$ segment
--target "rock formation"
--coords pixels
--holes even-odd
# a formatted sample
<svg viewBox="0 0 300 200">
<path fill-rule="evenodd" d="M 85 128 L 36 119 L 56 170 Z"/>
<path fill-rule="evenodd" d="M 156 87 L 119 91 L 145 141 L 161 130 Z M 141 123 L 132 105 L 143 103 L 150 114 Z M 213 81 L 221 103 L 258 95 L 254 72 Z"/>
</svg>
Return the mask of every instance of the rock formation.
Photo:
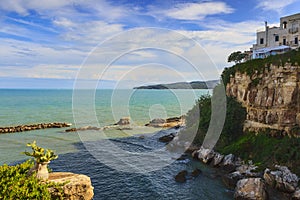
<svg viewBox="0 0 300 200">
<path fill-rule="evenodd" d="M 186 177 L 188 173 L 186 170 L 182 170 L 184 171 L 181 171 L 174 177 L 176 182 L 182 183 L 186 182 L 187 178 Z"/>
<path fill-rule="evenodd" d="M 94 194 L 93 191 L 93 186 L 92 186 L 90 178 L 88 176 L 80 174 L 76 174 L 68 172 L 54 172 L 49 174 L 49 177 L 48 181 L 50 182 L 61 183 L 61 184 L 66 183 L 63 187 L 63 193 L 64 199 L 69 200 L 90 200 L 92 199 Z M 49 190 L 53 199 L 56 199 L 59 195 L 60 191 L 56 188 L 49 188 Z"/>
<path fill-rule="evenodd" d="M 130 123 L 130 117 L 123 117 L 114 125 L 129 125 Z"/>
<path fill-rule="evenodd" d="M 270 65 L 270 67 L 266 67 L 262 73 L 257 72 L 250 75 L 238 71 L 231 75 L 230 81 L 226 86 L 226 92 L 228 96 L 234 97 L 246 107 L 247 111 L 247 119 L 244 125 L 244 130 L 257 131 L 267 128 L 278 131 L 283 135 L 287 134 L 296 136 L 300 136 L 299 130 L 300 122 L 300 66 L 293 66 L 287 63 L 283 66 Z"/>
<path fill-rule="evenodd" d="M 183 116 L 179 116 L 181 117 L 173 117 L 165 119 L 161 119 L 159 118 L 151 120 L 149 123 L 145 124 L 145 126 L 158 127 L 164 128 L 169 127 L 167 128 L 179 126 L 178 127 L 185 125 L 185 117 Z"/>
<path fill-rule="evenodd" d="M 52 128 L 58 128 L 69 127 L 73 124 L 67 123 L 62 123 L 56 122 L 54 123 L 44 123 L 36 124 L 26 125 L 22 125 L 7 127 L 0 127 L 0 134 L 7 133 L 21 132 L 25 131 L 29 131 L 41 129 Z"/>
<path fill-rule="evenodd" d="M 264 200 L 268 198 L 267 195 L 265 188 L 265 185 L 262 179 L 260 178 L 246 178 L 248 179 L 243 179 L 238 181 L 235 191 L 234 198 L 240 200 Z"/>
<path fill-rule="evenodd" d="M 287 167 L 283 166 L 275 165 L 276 171 L 271 171 L 270 169 L 266 169 L 263 176 L 266 181 L 266 183 L 272 187 L 274 187 L 280 191 L 287 193 L 291 193 L 295 192 L 298 185 L 299 178 L 298 178 L 296 174 L 291 173 L 289 169 Z"/>
<path fill-rule="evenodd" d="M 254 165 L 250 159 L 247 164 L 238 157 L 234 156 L 233 154 L 223 155 L 219 153 L 212 150 L 204 148 L 203 146 L 196 150 L 192 154 L 192 158 L 198 159 L 204 163 L 209 164 L 215 167 L 219 167 L 222 171 L 223 175 L 222 177 L 223 181 L 227 187 L 232 189 L 235 188 L 235 199 L 244 200 L 268 199 L 268 194 L 272 193 L 274 189 L 282 195 L 290 199 L 296 200 L 300 199 L 300 189 L 298 184 L 300 179 L 297 175 L 292 173 L 286 166 L 275 165 L 275 170 L 273 171 L 267 168 L 263 171 L 258 171 L 258 167 Z"/>
</svg>

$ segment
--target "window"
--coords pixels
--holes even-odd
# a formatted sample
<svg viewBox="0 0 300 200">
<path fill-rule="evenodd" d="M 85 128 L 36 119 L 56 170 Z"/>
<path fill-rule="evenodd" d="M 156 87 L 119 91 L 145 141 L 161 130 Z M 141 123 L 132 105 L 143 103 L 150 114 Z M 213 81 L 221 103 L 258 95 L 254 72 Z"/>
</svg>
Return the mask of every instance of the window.
<svg viewBox="0 0 300 200">
<path fill-rule="evenodd" d="M 295 37 L 294 43 L 297 44 L 298 44 L 298 37 Z"/>
<path fill-rule="evenodd" d="M 278 42 L 279 40 L 279 35 L 275 35 L 275 42 Z"/>
<path fill-rule="evenodd" d="M 287 27 L 287 22 L 285 20 L 283 23 L 283 29 L 286 29 Z"/>
<path fill-rule="evenodd" d="M 284 38 L 283 41 L 283 45 L 286 45 L 286 38 Z"/>
<path fill-rule="evenodd" d="M 260 44 L 264 44 L 264 38 L 260 38 Z"/>
</svg>

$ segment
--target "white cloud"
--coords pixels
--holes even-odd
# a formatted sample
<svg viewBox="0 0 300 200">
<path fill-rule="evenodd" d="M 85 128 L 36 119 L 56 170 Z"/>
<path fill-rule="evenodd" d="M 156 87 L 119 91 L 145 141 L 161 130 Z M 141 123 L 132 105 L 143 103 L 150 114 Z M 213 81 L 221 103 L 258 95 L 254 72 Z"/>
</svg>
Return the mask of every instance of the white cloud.
<svg viewBox="0 0 300 200">
<path fill-rule="evenodd" d="M 113 36 L 114 35 L 123 31 L 123 25 L 121 24 L 111 24 L 107 23 L 104 21 L 91 21 L 83 23 L 76 23 L 69 20 L 63 18 L 63 19 L 59 20 L 55 20 L 54 23 L 59 26 L 63 27 L 67 29 L 67 32 L 65 32 L 61 35 L 65 40 L 72 41 L 79 41 L 83 43 L 92 44 L 97 44 L 108 38 Z"/>
<path fill-rule="evenodd" d="M 39 11 L 46 10 L 52 10 L 56 9 L 61 8 L 73 2 L 70 0 L 53 0 L 49 1 L 43 0 L 15 0 L 13 1 L 0 1 L 0 8 L 4 10 L 12 12 L 16 12 L 23 15 L 27 15 L 29 10 L 35 10 Z"/>
<path fill-rule="evenodd" d="M 298 1 L 299 0 L 263 0 L 258 2 L 257 8 L 260 8 L 266 11 L 273 11 L 281 13 L 280 12 L 286 7 Z"/>
<path fill-rule="evenodd" d="M 105 0 L 88 0 L 90 1 L 82 0 L 50 0 L 52 1 L 44 0 L 15 0 L 11 1 L 0 1 L 0 9 L 6 11 L 11 12 L 15 12 L 22 15 L 30 15 L 29 11 L 32 10 L 36 11 L 36 12 L 45 16 L 58 17 L 56 16 L 70 18 L 74 17 L 78 18 L 79 17 L 87 17 L 88 15 L 93 16 L 101 17 L 109 21 L 121 18 L 128 14 L 128 8 L 120 6 L 113 5 L 109 2 Z M 89 15 L 87 12 L 83 13 L 77 11 L 75 7 L 80 7 L 81 9 L 85 9 L 89 11 Z"/>
<path fill-rule="evenodd" d="M 185 20 L 200 20 L 204 18 L 209 15 L 219 14 L 224 13 L 226 14 L 231 13 L 235 10 L 226 4 L 227 3 L 221 2 L 204 2 L 202 3 L 185 3 L 176 5 L 174 8 L 168 10 L 162 11 L 164 12 L 166 16 L 176 19 Z"/>
<path fill-rule="evenodd" d="M 133 32 L 130 31 L 122 36 L 122 34 L 108 41 L 90 54 L 85 64 L 90 70 L 85 72 L 81 78 L 88 78 L 95 79 L 99 78 L 99 73 L 105 69 L 106 65 L 123 53 L 130 52 L 114 62 L 102 78 L 106 80 L 118 80 L 131 70 L 136 66 L 152 63 L 156 63 L 167 66 L 180 73 L 188 80 L 215 79 L 219 78 L 219 73 L 213 63 L 220 69 L 225 66 L 227 57 L 232 51 L 239 50 L 245 50 L 250 48 L 250 44 L 255 38 L 255 33 L 256 27 L 260 25 L 252 20 L 247 22 L 233 24 L 224 22 L 218 23 L 223 25 L 214 26 L 211 24 L 206 24 L 209 30 L 203 31 L 179 31 L 188 37 L 185 37 L 175 32 L 162 29 L 156 31 L 149 29 L 139 29 Z M 18 42 L 11 39 L 0 43 L 4 48 L 0 48 L 0 53 L 3 58 L 2 64 L 7 64 L 8 68 L 2 68 L 2 76 L 8 76 L 50 78 L 75 78 L 78 69 L 84 59 L 89 54 L 85 51 L 79 51 L 74 49 L 62 48 L 56 48 L 56 49 L 39 44 L 33 44 L 30 42 Z M 105 35 L 123 30 L 121 26 L 98 22 L 89 22 L 92 24 L 80 24 L 67 20 L 61 19 L 56 21 L 57 26 L 65 27 L 68 33 L 64 36 L 74 40 L 77 39 L 83 42 L 89 38 L 94 41 L 103 40 Z M 172 74 L 164 71 L 154 70 L 148 69 L 138 70 L 125 77 L 127 82 L 137 83 L 141 84 L 144 81 L 155 81 L 159 80 L 167 82 L 172 80 L 169 75 Z M 199 65 L 198 68 L 203 75 L 202 78 L 194 71 L 196 70 L 182 59 L 185 58 L 195 64 Z M 112 26 L 111 30 L 106 33 L 101 31 L 101 28 Z M 196 48 L 193 40 L 199 41 L 203 48 Z M 151 49 L 151 47 L 160 47 L 164 51 Z M 145 49 L 140 50 L 131 52 L 131 51 L 141 47 Z M 29 54 L 33 56 L 24 56 L 24 54 Z M 30 66 L 21 66 L 26 64 Z"/>
</svg>

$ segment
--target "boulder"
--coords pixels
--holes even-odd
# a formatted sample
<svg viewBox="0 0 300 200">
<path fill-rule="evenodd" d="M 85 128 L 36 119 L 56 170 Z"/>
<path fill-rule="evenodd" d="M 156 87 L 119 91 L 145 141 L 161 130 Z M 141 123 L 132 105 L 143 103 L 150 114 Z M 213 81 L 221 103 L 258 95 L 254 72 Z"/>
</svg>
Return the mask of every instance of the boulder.
<svg viewBox="0 0 300 200">
<path fill-rule="evenodd" d="M 242 179 L 238 181 L 236 186 L 234 195 L 234 199 L 239 200 L 264 200 L 268 199 L 267 194 L 263 180 L 260 178 L 249 178 L 245 179 Z"/>
<path fill-rule="evenodd" d="M 145 124 L 145 126 L 158 127 L 163 127 L 166 122 L 166 120 L 164 120 L 166 119 L 156 118 L 152 120 L 147 124 Z"/>
<path fill-rule="evenodd" d="M 172 141 L 174 138 L 175 136 L 172 132 L 171 134 L 160 137 L 159 140 L 161 142 L 168 143 Z"/>
<path fill-rule="evenodd" d="M 236 167 L 235 162 L 235 156 L 232 154 L 228 154 L 230 155 L 226 155 L 223 160 L 221 164 L 220 164 L 224 170 L 231 172 L 233 172 L 234 171 Z"/>
<path fill-rule="evenodd" d="M 228 174 L 225 174 L 222 178 L 222 179 L 224 183 L 228 188 L 233 188 L 231 189 L 235 188 L 236 185 L 238 181 L 244 178 L 245 178 L 240 172 L 236 171 Z"/>
<path fill-rule="evenodd" d="M 115 125 L 129 125 L 130 123 L 130 117 L 124 117 L 120 119 Z"/>
<path fill-rule="evenodd" d="M 300 188 L 297 188 L 293 195 L 292 196 L 292 200 L 300 200 Z"/>
<path fill-rule="evenodd" d="M 186 181 L 186 177 L 188 173 L 186 170 L 182 170 L 184 171 L 180 171 L 175 177 L 175 181 L 181 183 L 187 182 Z"/>
<path fill-rule="evenodd" d="M 239 172 L 244 176 L 248 178 L 253 177 L 258 177 L 262 175 L 261 173 L 257 172 L 256 171 L 258 167 L 252 164 L 244 164 L 239 166 L 238 167 L 237 165 L 236 170 Z"/>
<path fill-rule="evenodd" d="M 78 130 L 75 128 L 69 128 L 71 129 L 66 129 L 65 132 L 74 132 Z"/>
<path fill-rule="evenodd" d="M 222 161 L 223 161 L 224 157 L 225 156 L 217 152 L 215 152 L 212 162 L 213 166 L 215 167 L 219 166 Z"/>
<path fill-rule="evenodd" d="M 204 163 L 208 163 L 213 159 L 214 155 L 214 151 L 209 149 L 207 149 L 201 146 L 199 150 L 198 151 L 198 159 L 202 161 Z"/>
<path fill-rule="evenodd" d="M 67 183 L 63 186 L 64 198 L 64 199 L 69 200 L 90 200 L 92 199 L 94 194 L 93 191 L 93 187 L 91 183 L 91 179 L 88 176 L 80 174 L 76 174 L 68 172 L 54 172 L 49 174 L 49 178 L 48 180 L 49 182 L 62 183 Z M 59 195 L 59 190 L 56 188 L 49 188 L 50 194 L 51 192 L 51 197 L 52 199 L 56 199 Z"/>
<path fill-rule="evenodd" d="M 297 188 L 299 179 L 296 174 L 291 173 L 289 169 L 285 166 L 275 165 L 276 171 L 271 171 L 271 170 L 267 168 L 264 172 L 264 174 L 263 176 L 267 184 L 283 192 L 290 193 L 291 193 L 295 192 L 296 188 Z"/>
<path fill-rule="evenodd" d="M 272 187 L 275 187 L 275 176 L 276 172 L 272 172 L 270 169 L 266 168 L 264 172 L 263 177 L 266 183 Z"/>
<path fill-rule="evenodd" d="M 149 123 L 145 124 L 145 126 L 158 127 L 176 127 L 174 128 L 178 129 L 183 126 L 184 126 L 185 122 L 185 120 L 184 116 L 180 116 L 182 117 L 173 117 L 165 119 L 157 118 L 150 121 Z"/>
</svg>

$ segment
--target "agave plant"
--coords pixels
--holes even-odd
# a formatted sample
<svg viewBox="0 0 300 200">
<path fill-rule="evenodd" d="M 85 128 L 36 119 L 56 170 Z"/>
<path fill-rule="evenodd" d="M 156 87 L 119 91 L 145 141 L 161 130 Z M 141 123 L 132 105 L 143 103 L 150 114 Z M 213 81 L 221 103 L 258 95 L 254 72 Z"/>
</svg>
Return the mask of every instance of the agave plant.
<svg viewBox="0 0 300 200">
<path fill-rule="evenodd" d="M 36 141 L 31 142 L 33 143 L 28 143 L 27 146 L 32 148 L 32 152 L 26 152 L 28 151 L 23 152 L 25 155 L 30 156 L 35 158 L 36 163 L 43 163 L 48 162 L 52 160 L 57 159 L 58 157 L 54 152 L 53 150 L 47 149 L 46 150 L 43 148 L 36 145 Z"/>
<path fill-rule="evenodd" d="M 47 180 L 49 176 L 49 174 L 47 166 L 50 161 L 58 158 L 58 156 L 54 154 L 54 153 L 52 150 L 48 149 L 45 150 L 45 149 L 36 145 L 36 141 L 31 142 L 33 143 L 28 143 L 27 146 L 32 148 L 32 152 L 26 152 L 28 151 L 23 152 L 25 155 L 30 156 L 35 158 L 35 163 L 34 167 L 29 170 L 27 174 L 30 175 L 31 175 L 35 172 L 36 172 L 36 176 L 38 179 Z"/>
</svg>

